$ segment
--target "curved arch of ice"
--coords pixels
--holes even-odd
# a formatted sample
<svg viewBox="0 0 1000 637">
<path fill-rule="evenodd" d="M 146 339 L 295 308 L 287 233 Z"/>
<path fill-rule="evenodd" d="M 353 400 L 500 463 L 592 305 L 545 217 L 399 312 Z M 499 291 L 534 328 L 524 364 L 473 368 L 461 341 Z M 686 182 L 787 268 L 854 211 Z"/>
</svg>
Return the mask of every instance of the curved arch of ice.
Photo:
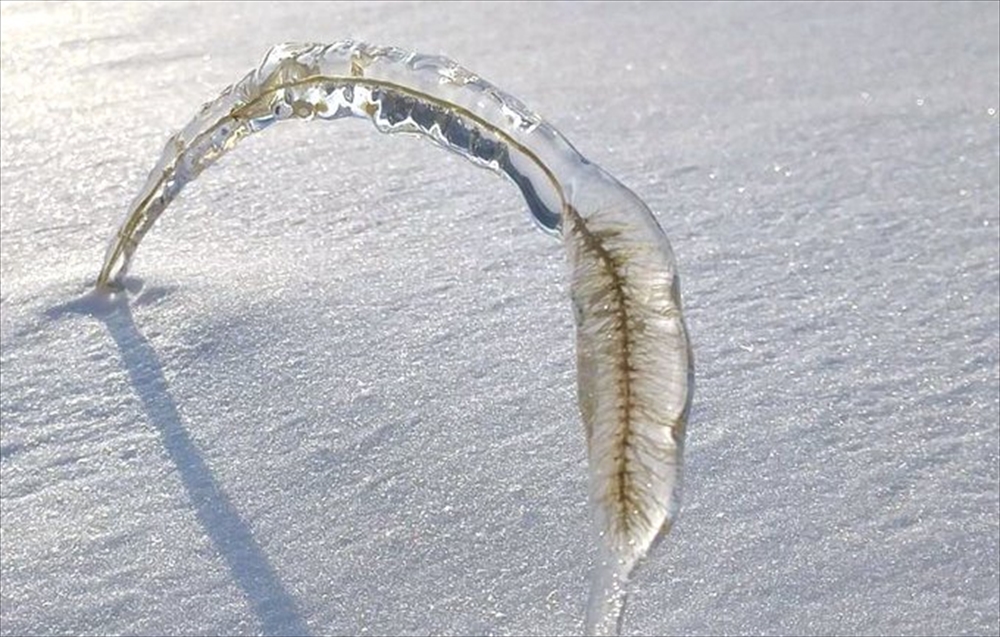
<svg viewBox="0 0 1000 637">
<path fill-rule="evenodd" d="M 480 165 L 507 176 L 519 187 L 537 224 L 545 231 L 561 235 L 570 261 L 570 292 L 576 316 L 579 402 L 588 445 L 591 501 L 599 547 L 587 615 L 588 633 L 616 633 L 624 605 L 628 574 L 656 540 L 668 532 L 678 507 L 684 434 L 693 388 L 693 361 L 683 317 L 675 261 L 668 240 L 647 207 L 622 184 L 580 155 L 559 132 L 514 98 L 449 59 L 351 41 L 330 44 L 282 44 L 270 49 L 261 65 L 202 108 L 196 117 L 170 140 L 110 244 L 98 280 L 98 288 L 113 288 L 120 282 L 141 239 L 183 187 L 244 138 L 284 119 L 368 118 L 383 133 L 418 133 Z"/>
</svg>

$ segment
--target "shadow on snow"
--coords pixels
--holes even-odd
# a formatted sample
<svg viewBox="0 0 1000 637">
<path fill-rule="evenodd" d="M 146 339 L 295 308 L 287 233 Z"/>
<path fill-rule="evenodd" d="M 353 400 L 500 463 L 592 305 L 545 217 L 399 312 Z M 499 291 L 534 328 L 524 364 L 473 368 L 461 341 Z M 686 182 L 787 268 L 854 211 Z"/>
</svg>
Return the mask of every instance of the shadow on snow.
<svg viewBox="0 0 1000 637">
<path fill-rule="evenodd" d="M 133 388 L 140 400 L 150 422 L 158 431 L 168 454 L 176 467 L 187 494 L 204 529 L 224 559 L 234 579 L 243 591 L 259 620 L 264 633 L 270 635 L 308 635 L 307 630 L 292 598 L 227 495 L 216 481 L 186 429 L 168 387 L 163 368 L 155 350 L 135 324 L 125 291 L 111 295 L 93 290 L 77 300 L 52 308 L 45 314 L 54 320 L 67 315 L 82 315 L 96 318 L 105 324 L 119 351 Z M 127 287 L 135 292 L 142 286 L 133 279 Z M 162 294 L 166 292 L 150 290 L 142 296 Z"/>
</svg>

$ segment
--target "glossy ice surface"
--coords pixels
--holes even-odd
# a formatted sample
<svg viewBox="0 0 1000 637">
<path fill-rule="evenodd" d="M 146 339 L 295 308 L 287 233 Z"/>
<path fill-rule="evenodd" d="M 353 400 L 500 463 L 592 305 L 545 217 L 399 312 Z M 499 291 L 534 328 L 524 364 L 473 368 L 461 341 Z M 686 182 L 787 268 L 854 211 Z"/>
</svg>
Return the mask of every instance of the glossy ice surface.
<svg viewBox="0 0 1000 637">
<path fill-rule="evenodd" d="M 98 290 L 120 289 L 131 258 L 146 233 L 182 188 L 244 138 L 287 119 L 369 118 L 381 133 L 419 133 L 476 164 L 506 175 L 519 187 L 538 225 L 551 233 L 561 229 L 571 269 L 569 289 L 577 324 L 578 393 L 588 447 L 591 498 L 599 556 L 593 571 L 586 633 L 617 634 L 627 593 L 626 578 L 654 541 L 668 533 L 678 510 L 683 443 L 693 390 L 693 359 L 682 314 L 678 276 L 671 247 L 650 211 L 633 193 L 575 151 L 558 132 L 517 100 L 453 61 L 360 42 L 347 41 L 330 44 L 280 44 L 271 48 L 258 68 L 227 88 L 169 142 L 110 244 L 97 282 Z"/>
</svg>

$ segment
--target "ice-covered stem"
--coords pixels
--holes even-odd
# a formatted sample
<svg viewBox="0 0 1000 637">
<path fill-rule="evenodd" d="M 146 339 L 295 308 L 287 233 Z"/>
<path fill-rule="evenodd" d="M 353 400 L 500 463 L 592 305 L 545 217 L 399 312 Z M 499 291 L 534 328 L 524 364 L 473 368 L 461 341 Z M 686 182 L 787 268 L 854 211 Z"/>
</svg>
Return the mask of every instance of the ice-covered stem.
<svg viewBox="0 0 1000 637">
<path fill-rule="evenodd" d="M 590 474 L 590 499 L 600 540 L 587 616 L 588 634 L 615 634 L 624 604 L 628 575 L 650 547 L 670 529 L 679 505 L 683 443 L 693 387 L 693 360 L 682 314 L 679 283 L 669 242 L 646 207 L 636 196 L 594 166 L 586 168 L 563 219 L 563 236 L 571 267 L 570 291 L 576 314 L 579 403 L 587 437 Z"/>
<path fill-rule="evenodd" d="M 382 133 L 418 133 L 482 166 L 509 176 L 521 190 L 537 223 L 548 232 L 558 232 L 565 195 L 555 173 L 563 173 L 583 159 L 558 132 L 518 101 L 447 58 L 410 53 L 394 47 L 379 47 L 360 42 L 345 41 L 333 44 L 281 44 L 270 49 L 261 65 L 204 107 L 186 127 L 170 139 L 109 248 L 98 282 L 101 287 L 116 282 L 126 273 L 135 250 L 144 235 L 183 187 L 247 136 L 280 121 L 292 119 L 336 119 L 351 117 L 370 119 Z"/>
<path fill-rule="evenodd" d="M 677 272 L 669 242 L 647 207 L 628 189 L 579 154 L 560 133 L 516 99 L 447 58 L 409 53 L 396 48 L 347 41 L 331 44 L 283 44 L 270 49 L 261 66 L 227 89 L 170 140 L 111 243 L 98 279 L 98 287 L 114 287 L 122 278 L 141 239 L 183 187 L 247 136 L 285 119 L 369 118 L 380 132 L 418 133 L 477 164 L 509 177 L 520 189 L 536 222 L 545 231 L 563 236 L 571 268 L 570 291 L 576 314 L 579 400 L 588 443 L 591 500 L 600 549 L 588 611 L 587 632 L 617 631 L 628 575 L 652 544 L 669 529 L 677 510 L 684 434 L 693 385 L 693 364 L 682 314 Z"/>
</svg>

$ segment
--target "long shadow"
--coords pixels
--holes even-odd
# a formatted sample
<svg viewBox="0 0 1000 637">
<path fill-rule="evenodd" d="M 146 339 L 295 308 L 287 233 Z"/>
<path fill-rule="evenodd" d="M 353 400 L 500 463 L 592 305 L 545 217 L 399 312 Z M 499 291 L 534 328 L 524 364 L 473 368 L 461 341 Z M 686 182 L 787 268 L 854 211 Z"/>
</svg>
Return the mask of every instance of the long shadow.
<svg viewBox="0 0 1000 637">
<path fill-rule="evenodd" d="M 169 390 L 162 366 L 154 349 L 135 324 L 125 292 L 111 296 L 93 291 L 80 299 L 49 310 L 47 314 L 51 319 L 68 314 L 80 314 L 96 318 L 104 323 L 117 346 L 134 390 L 140 399 L 149 420 L 159 432 L 165 448 L 176 467 L 201 524 L 223 557 L 234 579 L 243 591 L 260 621 L 265 635 L 308 635 L 293 598 L 284 587 L 266 556 L 255 541 L 250 530 L 216 480 L 187 431 Z"/>
</svg>

